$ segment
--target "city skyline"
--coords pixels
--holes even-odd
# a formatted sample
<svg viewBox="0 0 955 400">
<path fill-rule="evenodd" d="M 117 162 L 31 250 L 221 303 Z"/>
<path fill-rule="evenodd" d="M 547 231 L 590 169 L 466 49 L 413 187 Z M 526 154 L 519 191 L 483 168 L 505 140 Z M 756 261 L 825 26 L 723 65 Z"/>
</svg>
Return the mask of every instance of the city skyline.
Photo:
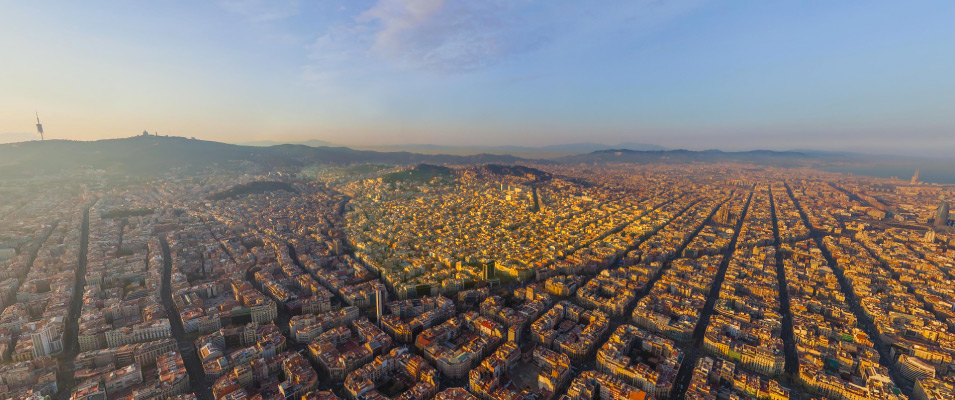
<svg viewBox="0 0 955 400">
<path fill-rule="evenodd" d="M 494 164 L 459 158 L 457 163 L 411 165 L 379 156 L 375 163 L 342 160 L 311 163 L 303 156 L 272 159 L 245 150 L 210 159 L 183 159 L 166 168 L 133 149 L 138 169 L 104 159 L 90 167 L 71 166 L 37 169 L 16 166 L 0 178 L 0 360 L 0 397 L 35 400 L 170 399 L 174 400 L 513 399 L 522 396 L 543 400 L 650 399 L 656 400 L 775 399 L 946 400 L 955 392 L 954 221 L 947 199 L 955 198 L 955 185 L 923 183 L 921 170 L 905 180 L 822 172 L 808 168 L 719 161 Z M 163 141 L 206 150 L 209 142 L 148 136 L 128 139 L 155 153 Z M 46 159 L 58 159 L 57 146 L 87 147 L 86 143 L 46 142 L 14 147 L 47 149 Z"/>
<path fill-rule="evenodd" d="M 842 1 L 836 2 L 673 0 L 283 0 L 0 2 L 0 400 L 955 400 L 955 78 L 955 2 Z"/>
<path fill-rule="evenodd" d="M 567 2 L 491 2 L 478 5 L 440 0 L 393 1 L 285 2 L 224 1 L 213 4 L 165 3 L 160 5 L 110 2 L 83 5 L 42 2 L 0 4 L 0 52 L 5 55 L 4 75 L 15 78 L 0 80 L 0 137 L 30 137 L 38 110 L 49 139 L 89 140 L 128 136 L 141 131 L 236 143 L 260 140 L 291 141 L 318 139 L 349 146 L 414 144 L 535 146 L 585 142 L 637 142 L 694 150 L 811 149 L 940 156 L 955 150 L 955 121 L 948 111 L 955 84 L 946 74 L 955 66 L 949 3 L 850 2 L 835 4 L 733 4 L 709 2 L 604 2 L 598 9 Z"/>
</svg>

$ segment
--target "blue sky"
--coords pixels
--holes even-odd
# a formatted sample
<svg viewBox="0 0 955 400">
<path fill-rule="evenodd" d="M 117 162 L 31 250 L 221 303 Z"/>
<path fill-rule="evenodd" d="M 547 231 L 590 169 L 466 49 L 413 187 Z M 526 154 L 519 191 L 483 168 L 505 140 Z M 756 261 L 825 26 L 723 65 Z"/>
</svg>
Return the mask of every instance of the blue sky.
<svg viewBox="0 0 955 400">
<path fill-rule="evenodd" d="M 53 2 L 0 0 L 0 134 L 32 132 L 33 112 L 38 109 L 50 138 L 84 139 L 128 136 L 144 130 L 223 141 L 319 139 L 351 145 L 421 143 L 474 145 L 647 142 L 674 148 L 769 149 L 811 148 L 942 155 L 955 150 L 955 5 L 949 1 L 619 1 L 443 0 L 261 1 L 253 0 L 136 2 L 132 1 Z"/>
</svg>

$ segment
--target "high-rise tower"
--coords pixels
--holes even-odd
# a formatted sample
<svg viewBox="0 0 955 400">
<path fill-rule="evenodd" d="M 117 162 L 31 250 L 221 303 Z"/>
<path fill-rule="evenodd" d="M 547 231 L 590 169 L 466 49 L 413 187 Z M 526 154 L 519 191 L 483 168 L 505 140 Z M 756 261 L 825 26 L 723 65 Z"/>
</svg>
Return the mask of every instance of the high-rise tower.
<svg viewBox="0 0 955 400">
<path fill-rule="evenodd" d="M 950 213 L 950 207 L 948 201 L 942 200 L 939 205 L 936 212 L 935 219 L 935 226 L 946 226 Z"/>
<path fill-rule="evenodd" d="M 384 294 L 384 289 L 377 289 L 375 293 L 375 305 L 376 323 L 380 329 L 382 325 L 382 317 L 384 309 L 384 301 L 385 303 Z"/>
</svg>

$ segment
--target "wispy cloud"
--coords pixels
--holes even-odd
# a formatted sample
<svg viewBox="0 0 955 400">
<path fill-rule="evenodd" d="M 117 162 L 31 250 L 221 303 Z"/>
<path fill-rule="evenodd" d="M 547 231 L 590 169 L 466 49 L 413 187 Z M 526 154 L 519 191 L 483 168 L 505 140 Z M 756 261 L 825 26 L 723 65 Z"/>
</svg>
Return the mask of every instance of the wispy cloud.
<svg viewBox="0 0 955 400">
<path fill-rule="evenodd" d="M 497 0 L 477 1 L 445 0 L 379 0 L 376 4 L 360 13 L 347 23 L 331 27 L 309 47 L 310 57 L 314 62 L 306 67 L 306 75 L 323 77 L 338 76 L 337 70 L 348 70 L 353 67 L 350 62 L 372 62 L 385 63 L 393 67 L 448 73 L 469 71 L 488 66 L 514 55 L 534 49 L 551 37 L 551 21 L 530 21 L 521 14 L 532 2 L 524 0 L 502 1 Z"/>
<path fill-rule="evenodd" d="M 308 81 L 322 81 L 337 77 L 347 70 L 353 70 L 353 64 L 367 58 L 371 41 L 367 28 L 362 26 L 336 26 L 329 29 L 308 46 L 308 57 L 310 62 L 303 67 L 303 78 Z"/>
<path fill-rule="evenodd" d="M 359 12 L 344 22 L 330 26 L 309 47 L 310 64 L 304 67 L 305 79 L 328 79 L 372 65 L 376 68 L 398 68 L 445 73 L 456 73 L 478 70 L 533 51 L 550 44 L 566 35 L 582 34 L 589 35 L 596 31 L 626 31 L 655 25 L 686 9 L 685 5 L 696 0 L 675 0 L 671 2 L 610 0 L 597 4 L 566 1 L 504 0 L 379 0 L 370 7 Z"/>
<path fill-rule="evenodd" d="M 534 48 L 546 40 L 549 22 L 528 20 L 522 17 L 521 9 L 530 3 L 523 1 L 516 1 L 394 0 L 382 0 L 373 7 L 360 15 L 356 21 L 373 24 L 376 29 L 372 49 L 379 55 L 398 61 L 405 66 L 443 71 L 464 71 L 484 67 L 505 58 Z"/>
<path fill-rule="evenodd" d="M 227 11 L 256 22 L 265 22 L 282 20 L 297 15 L 300 10 L 300 5 L 298 0 L 219 0 L 218 5 Z"/>
</svg>

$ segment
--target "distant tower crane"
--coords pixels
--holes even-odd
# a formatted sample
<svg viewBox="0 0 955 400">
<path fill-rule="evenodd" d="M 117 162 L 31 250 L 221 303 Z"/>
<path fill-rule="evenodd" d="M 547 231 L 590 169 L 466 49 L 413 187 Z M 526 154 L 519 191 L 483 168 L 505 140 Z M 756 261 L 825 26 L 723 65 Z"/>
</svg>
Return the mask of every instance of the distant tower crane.
<svg viewBox="0 0 955 400">
<path fill-rule="evenodd" d="M 44 133 L 43 128 L 38 116 L 38 112 L 36 112 L 36 117 L 37 121 L 36 128 L 38 133 L 41 137 L 41 141 L 45 140 L 44 137 Z"/>
</svg>

